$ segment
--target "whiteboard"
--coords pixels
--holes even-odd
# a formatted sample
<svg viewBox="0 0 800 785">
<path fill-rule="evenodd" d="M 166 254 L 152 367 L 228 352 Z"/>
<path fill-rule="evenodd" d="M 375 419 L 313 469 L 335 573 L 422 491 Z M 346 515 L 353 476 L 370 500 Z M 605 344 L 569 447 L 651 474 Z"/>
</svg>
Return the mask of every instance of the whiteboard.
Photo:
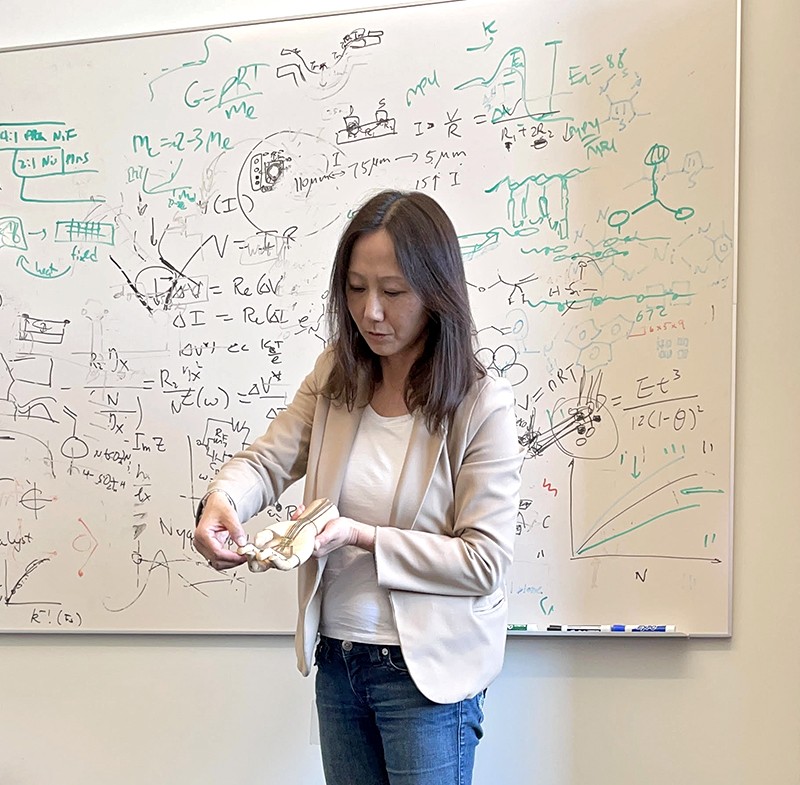
<svg viewBox="0 0 800 785">
<path fill-rule="evenodd" d="M 510 622 L 533 624 L 673 624 L 687 634 L 730 634 L 737 133 L 737 3 L 733 1 L 646 3 L 622 0 L 465 3 L 443 4 L 0 53 L 0 299 L 0 629 L 11 631 L 286 633 L 295 627 L 294 575 L 213 572 L 191 548 L 194 506 L 223 460 L 261 433 L 288 401 L 325 342 L 325 291 L 335 242 L 354 206 L 384 187 L 423 190 L 442 202 L 459 231 L 484 364 L 513 383 L 524 464 L 514 566 L 509 580 Z M 251 533 L 286 513 L 301 494 L 293 487 L 279 505 L 248 524 Z"/>
</svg>

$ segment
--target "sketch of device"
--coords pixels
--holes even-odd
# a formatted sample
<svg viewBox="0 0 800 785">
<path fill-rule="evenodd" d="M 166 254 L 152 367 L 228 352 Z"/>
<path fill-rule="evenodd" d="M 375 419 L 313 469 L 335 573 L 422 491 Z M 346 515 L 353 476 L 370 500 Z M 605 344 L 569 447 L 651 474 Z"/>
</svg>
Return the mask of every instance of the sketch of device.
<svg viewBox="0 0 800 785">
<path fill-rule="evenodd" d="M 348 116 L 343 117 L 345 128 L 336 132 L 336 139 L 337 145 L 355 141 L 396 134 L 396 122 L 394 118 L 390 118 L 384 107 L 386 102 L 381 99 L 375 113 L 375 120 L 369 123 L 361 124 L 360 118 L 355 114 L 352 105 Z"/>
<path fill-rule="evenodd" d="M 306 83 L 306 75 L 310 77 L 314 76 L 320 80 L 320 86 L 327 86 L 330 82 L 330 78 L 325 75 L 329 71 L 343 75 L 347 74 L 347 62 L 349 50 L 356 50 L 378 45 L 382 42 L 383 31 L 357 28 L 344 36 L 339 45 L 340 52 L 331 52 L 331 60 L 317 60 L 304 57 L 300 49 L 290 47 L 282 49 L 281 55 L 293 58 L 297 61 L 279 66 L 276 70 L 276 77 L 281 78 L 289 75 L 294 79 L 295 85 L 299 85 L 301 81 Z"/>
<path fill-rule="evenodd" d="M 284 173 L 292 159 L 282 150 L 273 150 L 268 153 L 255 153 L 251 156 L 250 167 L 250 184 L 253 191 L 260 191 L 265 193 L 274 190 L 282 178 Z"/>
<path fill-rule="evenodd" d="M 580 459 L 596 459 L 607 458 L 616 450 L 619 443 L 619 432 L 613 416 L 607 406 L 607 396 L 601 392 L 603 371 L 592 374 L 582 374 L 577 396 L 561 398 L 546 410 L 547 427 L 537 427 L 535 408 L 531 414 L 528 423 L 518 421 L 525 431 L 519 438 L 520 445 L 527 451 L 527 457 L 537 457 L 555 444 L 564 455 Z"/>
</svg>

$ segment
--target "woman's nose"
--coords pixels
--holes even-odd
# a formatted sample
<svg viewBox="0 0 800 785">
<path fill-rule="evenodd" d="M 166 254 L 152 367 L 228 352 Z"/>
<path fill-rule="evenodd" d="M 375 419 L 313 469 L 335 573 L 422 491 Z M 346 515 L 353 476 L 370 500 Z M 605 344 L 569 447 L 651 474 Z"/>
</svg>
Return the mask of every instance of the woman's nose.
<svg viewBox="0 0 800 785">
<path fill-rule="evenodd" d="M 380 298 L 375 292 L 367 295 L 365 306 L 365 317 L 372 321 L 381 321 L 383 318 L 383 310 Z"/>
</svg>

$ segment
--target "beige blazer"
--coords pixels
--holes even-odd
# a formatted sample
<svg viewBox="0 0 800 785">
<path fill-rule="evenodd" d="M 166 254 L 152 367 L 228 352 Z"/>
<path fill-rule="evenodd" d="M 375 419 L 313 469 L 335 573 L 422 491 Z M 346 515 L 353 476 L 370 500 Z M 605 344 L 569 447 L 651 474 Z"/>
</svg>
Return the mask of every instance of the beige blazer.
<svg viewBox="0 0 800 785">
<path fill-rule="evenodd" d="M 519 497 L 522 454 L 517 441 L 512 390 L 505 379 L 481 378 L 466 397 L 445 434 L 430 434 L 422 418 L 416 415 L 390 516 L 390 525 L 376 529 L 375 558 L 379 586 L 388 590 L 404 657 L 411 676 L 422 693 L 436 703 L 456 702 L 483 690 L 500 672 L 504 654 L 507 614 L 505 582 L 511 562 Z M 234 499 L 243 522 L 274 502 L 288 485 L 305 476 L 304 502 L 325 496 L 337 504 L 346 466 L 363 410 L 349 411 L 318 394 L 331 366 L 331 353 L 324 351 L 287 409 L 279 414 L 264 435 L 225 464 L 210 487 L 224 489 Z M 310 672 L 320 616 L 321 594 L 318 590 L 327 558 L 307 560 L 298 570 L 299 609 L 296 640 L 298 667 L 305 676 Z"/>
</svg>

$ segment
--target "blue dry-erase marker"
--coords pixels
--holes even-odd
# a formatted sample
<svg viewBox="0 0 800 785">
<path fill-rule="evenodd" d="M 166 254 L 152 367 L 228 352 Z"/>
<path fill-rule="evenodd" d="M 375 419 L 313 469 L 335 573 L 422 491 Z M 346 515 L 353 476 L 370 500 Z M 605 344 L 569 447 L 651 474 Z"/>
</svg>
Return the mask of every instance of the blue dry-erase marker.
<svg viewBox="0 0 800 785">
<path fill-rule="evenodd" d="M 612 632 L 663 632 L 667 633 L 676 631 L 675 625 L 611 625 L 610 630 Z"/>
</svg>

